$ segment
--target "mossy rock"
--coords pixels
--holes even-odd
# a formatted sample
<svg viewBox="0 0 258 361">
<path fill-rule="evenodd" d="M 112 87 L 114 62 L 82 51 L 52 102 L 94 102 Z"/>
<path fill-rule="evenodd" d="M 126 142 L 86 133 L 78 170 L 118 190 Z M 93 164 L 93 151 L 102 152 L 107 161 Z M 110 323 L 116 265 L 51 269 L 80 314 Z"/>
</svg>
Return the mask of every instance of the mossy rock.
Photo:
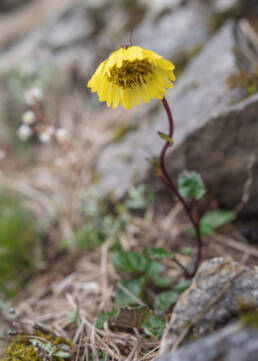
<svg viewBox="0 0 258 361">
<path fill-rule="evenodd" d="M 71 359 L 71 355 L 73 351 L 73 347 L 72 343 L 68 340 L 62 337 L 58 337 L 51 333 L 42 332 L 41 330 L 37 330 L 34 335 L 18 335 L 11 338 L 4 348 L 0 356 L 0 361 L 43 361 L 47 360 L 58 361 L 66 361 Z"/>
<path fill-rule="evenodd" d="M 33 213 L 22 206 L 22 200 L 13 194 L 1 192 L 0 195 L 0 257 L 0 290 L 8 295 L 12 295 L 16 293 L 23 284 L 24 280 L 30 276 L 36 269 L 35 259 L 37 259 L 36 254 L 38 253 L 40 241 L 39 231 Z"/>
<path fill-rule="evenodd" d="M 258 68 L 255 69 L 251 71 L 243 70 L 242 70 L 230 76 L 227 80 L 227 84 L 230 88 L 234 89 L 235 88 L 239 88 L 243 89 L 244 93 L 244 98 L 247 98 L 252 95 L 258 93 Z"/>
</svg>

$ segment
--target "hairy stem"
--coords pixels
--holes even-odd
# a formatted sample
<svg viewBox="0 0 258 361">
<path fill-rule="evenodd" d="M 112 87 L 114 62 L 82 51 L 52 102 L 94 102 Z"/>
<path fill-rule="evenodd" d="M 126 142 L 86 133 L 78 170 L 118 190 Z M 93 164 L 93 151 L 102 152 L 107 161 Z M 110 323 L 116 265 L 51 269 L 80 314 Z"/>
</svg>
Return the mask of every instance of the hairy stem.
<svg viewBox="0 0 258 361">
<path fill-rule="evenodd" d="M 197 244 L 198 248 L 197 257 L 194 266 L 193 270 L 191 273 L 184 271 L 186 277 L 192 277 L 196 272 L 200 263 L 202 256 L 202 250 L 203 244 L 200 232 L 200 220 L 198 204 L 195 198 L 194 201 L 194 215 L 189 206 L 184 199 L 180 194 L 175 184 L 169 175 L 166 168 L 165 159 L 166 153 L 168 149 L 173 144 L 168 140 L 166 140 L 161 152 L 159 160 L 160 168 L 160 172 L 159 176 L 161 180 L 175 195 L 178 200 L 183 206 L 195 230 L 196 234 Z M 168 137 L 173 139 L 174 123 L 172 113 L 170 108 L 165 97 L 161 100 L 166 111 L 168 117 L 169 127 L 169 132 Z"/>
</svg>

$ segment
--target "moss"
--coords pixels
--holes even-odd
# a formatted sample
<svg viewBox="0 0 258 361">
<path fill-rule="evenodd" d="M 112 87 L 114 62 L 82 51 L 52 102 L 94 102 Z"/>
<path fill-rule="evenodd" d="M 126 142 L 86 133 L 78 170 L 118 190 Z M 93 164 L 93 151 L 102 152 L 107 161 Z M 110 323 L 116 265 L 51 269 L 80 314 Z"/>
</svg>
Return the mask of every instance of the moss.
<svg viewBox="0 0 258 361">
<path fill-rule="evenodd" d="M 114 133 L 112 138 L 112 142 L 114 143 L 118 143 L 119 142 L 130 132 L 134 131 L 138 129 L 138 127 L 139 126 L 127 123 L 125 124 L 120 124 L 115 128 Z"/>
<path fill-rule="evenodd" d="M 244 302 L 240 300 L 239 303 L 239 307 L 240 311 L 239 314 L 239 319 L 241 323 L 245 326 L 248 326 L 254 328 L 258 328 L 258 308 L 252 303 L 244 303 Z"/>
<path fill-rule="evenodd" d="M 235 57 L 236 63 L 240 65 L 239 66 L 245 61 L 245 56 L 242 50 L 239 46 L 234 46 L 233 49 L 233 53 Z"/>
<path fill-rule="evenodd" d="M 23 284 L 24 280 L 32 274 L 35 269 L 36 271 L 35 260 L 40 256 L 39 252 L 40 237 L 35 218 L 31 212 L 23 207 L 21 200 L 17 195 L 3 191 L 0 195 L 0 250 L 0 289 L 10 296 L 16 293 Z"/>
<path fill-rule="evenodd" d="M 36 336 L 39 337 L 43 338 L 47 341 L 48 341 L 53 345 L 57 346 L 61 344 L 65 344 L 69 346 L 70 350 L 72 350 L 73 346 L 72 342 L 69 340 L 63 337 L 56 336 L 54 333 L 44 331 L 40 328 L 36 330 Z"/>
<path fill-rule="evenodd" d="M 37 329 L 34 336 L 26 335 L 19 335 L 12 338 L 7 344 L 4 348 L 0 357 L 0 361 L 42 361 L 48 358 L 43 356 L 44 353 L 48 357 L 48 353 L 41 348 L 39 349 L 44 352 L 41 352 L 37 351 L 31 340 L 35 340 L 40 339 L 40 341 L 47 345 L 50 345 L 51 347 L 56 346 L 56 350 L 51 360 L 56 361 L 64 361 L 69 359 L 66 357 L 56 356 L 57 352 L 63 351 L 63 352 L 71 354 L 73 350 L 72 343 L 68 340 L 62 337 L 58 337 L 51 333 L 47 333 Z M 63 345 L 67 345 L 65 351 L 63 349 Z"/>
<path fill-rule="evenodd" d="M 242 70 L 232 75 L 227 79 L 227 83 L 228 87 L 232 89 L 236 88 L 240 88 L 244 90 L 244 98 L 246 98 L 254 94 L 258 93 L 258 68 L 256 68 L 256 69 L 252 71 Z"/>
<path fill-rule="evenodd" d="M 26 360 L 28 361 L 33 360 L 37 360 L 38 356 L 32 344 L 31 344 L 26 336 L 18 336 L 8 343 L 3 352 L 3 354 L 0 360 L 3 361 L 15 361 Z"/>
</svg>

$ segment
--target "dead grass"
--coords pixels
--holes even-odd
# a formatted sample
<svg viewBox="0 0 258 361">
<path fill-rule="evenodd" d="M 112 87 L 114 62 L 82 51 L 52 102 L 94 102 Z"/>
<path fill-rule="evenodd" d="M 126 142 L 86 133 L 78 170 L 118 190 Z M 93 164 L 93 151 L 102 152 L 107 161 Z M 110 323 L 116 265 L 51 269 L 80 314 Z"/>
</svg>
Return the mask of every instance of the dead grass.
<svg viewBox="0 0 258 361">
<path fill-rule="evenodd" d="M 159 341 L 144 334 L 141 330 L 130 329 L 122 329 L 105 322 L 104 330 L 96 329 L 95 324 L 101 311 L 108 311 L 112 309 L 114 304 L 114 295 L 117 282 L 122 276 L 114 267 L 111 260 L 109 249 L 114 240 L 110 239 L 101 247 L 92 252 L 87 252 L 81 255 L 68 255 L 63 258 L 57 259 L 50 269 L 30 282 L 26 291 L 22 296 L 23 299 L 16 308 L 23 314 L 23 323 L 31 327 L 36 324 L 41 325 L 47 325 L 61 335 L 72 340 L 75 346 L 74 360 L 87 361 L 92 354 L 93 360 L 113 360 L 117 361 L 134 360 L 153 360 L 158 355 Z M 192 240 L 186 238 L 181 231 L 187 224 L 183 213 L 179 205 L 175 205 L 166 217 L 157 214 L 150 222 L 138 217 L 133 218 L 131 225 L 125 234 L 121 234 L 121 241 L 125 249 L 140 249 L 146 245 L 165 246 L 170 242 L 172 248 L 177 250 L 176 255 L 182 264 L 188 266 L 191 260 L 190 256 L 183 255 L 180 249 L 184 246 L 191 244 Z M 223 231 L 214 236 L 205 239 L 205 258 L 210 258 L 216 256 L 221 256 L 250 265 L 257 263 L 258 255 L 258 249 L 248 245 L 246 241 L 233 226 L 227 226 Z M 181 269 L 170 259 L 166 263 L 168 269 L 167 273 L 173 280 L 179 280 L 182 275 Z M 66 317 L 77 309 L 80 323 L 69 323 Z M 68 261 L 71 257 L 70 265 Z"/>
</svg>

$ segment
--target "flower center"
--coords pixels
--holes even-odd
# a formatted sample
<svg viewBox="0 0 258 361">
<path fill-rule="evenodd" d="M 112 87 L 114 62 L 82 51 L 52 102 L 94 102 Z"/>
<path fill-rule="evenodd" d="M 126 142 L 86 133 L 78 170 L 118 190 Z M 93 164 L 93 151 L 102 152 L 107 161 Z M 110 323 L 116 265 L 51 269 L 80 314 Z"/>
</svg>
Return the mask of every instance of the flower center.
<svg viewBox="0 0 258 361">
<path fill-rule="evenodd" d="M 133 61 L 124 60 L 121 67 L 113 66 L 110 70 L 110 75 L 107 80 L 118 86 L 124 89 L 129 88 L 134 89 L 141 86 L 147 82 L 147 79 L 152 72 L 152 64 L 146 59 L 139 60 L 137 59 Z"/>
</svg>

